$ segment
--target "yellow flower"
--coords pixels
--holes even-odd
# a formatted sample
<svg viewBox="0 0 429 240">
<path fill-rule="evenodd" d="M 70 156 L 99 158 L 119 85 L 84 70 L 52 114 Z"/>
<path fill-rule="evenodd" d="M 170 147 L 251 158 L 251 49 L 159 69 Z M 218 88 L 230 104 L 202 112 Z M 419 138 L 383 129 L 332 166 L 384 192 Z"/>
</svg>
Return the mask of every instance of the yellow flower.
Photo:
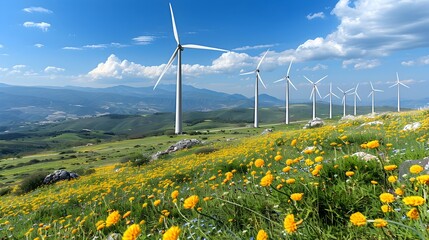
<svg viewBox="0 0 429 240">
<path fill-rule="evenodd" d="M 396 169 L 397 169 L 397 165 L 386 165 L 385 167 L 384 165 L 384 170 L 388 171 L 392 171 Z"/>
<path fill-rule="evenodd" d="M 269 238 L 268 239 L 268 234 L 263 230 L 262 229 L 260 230 L 259 231 L 257 235 L 256 240 L 268 240 Z"/>
<path fill-rule="evenodd" d="M 291 146 L 294 147 L 295 147 L 297 143 L 297 139 L 293 139 L 291 142 Z"/>
<path fill-rule="evenodd" d="M 395 201 L 395 199 L 393 195 L 389 193 L 381 193 L 379 197 L 381 202 L 386 203 L 391 203 Z"/>
<path fill-rule="evenodd" d="M 305 149 L 303 152 L 306 154 L 311 154 L 315 151 L 314 150 L 313 148 L 307 148 L 309 149 Z"/>
<path fill-rule="evenodd" d="M 421 184 L 425 184 L 429 185 L 429 175 L 420 175 L 422 176 L 418 176 L 417 179 Z"/>
<path fill-rule="evenodd" d="M 304 194 L 305 193 L 294 193 L 292 194 L 291 194 L 290 198 L 295 201 L 299 201 L 303 199 L 302 198 Z"/>
<path fill-rule="evenodd" d="M 176 199 L 178 197 L 179 193 L 179 192 L 180 191 L 176 190 L 171 193 L 171 197 L 172 199 Z"/>
<path fill-rule="evenodd" d="M 398 177 L 396 176 L 389 176 L 388 179 L 389 182 L 392 183 L 396 182 Z"/>
<path fill-rule="evenodd" d="M 409 170 L 411 172 L 409 173 L 417 174 L 423 171 L 424 169 L 422 166 L 418 165 L 412 165 Z"/>
<path fill-rule="evenodd" d="M 354 175 L 355 173 L 352 171 L 347 171 L 346 174 L 346 176 L 350 177 Z"/>
<path fill-rule="evenodd" d="M 286 182 L 288 184 L 292 184 L 296 182 L 296 180 L 292 178 L 291 179 L 287 179 Z"/>
<path fill-rule="evenodd" d="M 378 141 L 379 140 L 374 140 L 372 141 L 371 141 L 367 143 L 367 147 L 371 149 L 378 148 L 380 145 Z"/>
<path fill-rule="evenodd" d="M 279 161 L 282 160 L 282 156 L 280 155 L 276 155 L 274 159 L 275 161 Z"/>
<path fill-rule="evenodd" d="M 226 174 L 225 172 L 226 180 L 226 181 L 230 181 L 233 177 L 233 173 L 229 172 L 227 172 Z"/>
<path fill-rule="evenodd" d="M 146 208 L 148 204 L 147 203 L 143 203 L 145 204 L 142 204 L 142 208 Z"/>
<path fill-rule="evenodd" d="M 177 226 L 171 226 L 163 235 L 163 240 L 177 240 L 179 237 L 181 231 L 179 227 Z"/>
<path fill-rule="evenodd" d="M 361 226 L 366 225 L 366 218 L 362 213 L 358 212 L 354 213 L 350 216 L 350 221 L 353 225 L 357 226 Z"/>
<path fill-rule="evenodd" d="M 323 157 L 321 156 L 319 156 L 314 159 L 315 162 L 319 162 L 323 161 Z"/>
<path fill-rule="evenodd" d="M 371 184 L 376 185 L 378 184 L 378 182 L 374 180 L 373 181 L 372 179 Z"/>
<path fill-rule="evenodd" d="M 288 166 L 293 164 L 295 162 L 291 159 L 287 159 L 286 161 L 286 165 L 288 165 Z"/>
<path fill-rule="evenodd" d="M 102 230 L 106 225 L 104 224 L 106 223 L 104 223 L 97 225 L 97 229 L 96 227 L 97 231 L 98 231 Z"/>
<path fill-rule="evenodd" d="M 367 144 L 365 143 L 364 143 L 360 145 L 361 148 L 366 149 L 367 148 Z"/>
<path fill-rule="evenodd" d="M 193 195 L 191 196 L 186 199 L 185 198 L 184 204 L 184 208 L 187 209 L 191 209 L 195 208 L 195 207 L 199 201 L 199 197 L 197 195 Z"/>
<path fill-rule="evenodd" d="M 302 220 L 295 222 L 293 214 L 289 214 L 285 217 L 284 222 L 284 227 L 287 233 L 292 233 L 296 231 L 298 227 L 298 225 L 302 223 Z"/>
<path fill-rule="evenodd" d="M 130 197 L 129 200 L 131 202 L 135 200 L 135 197 Z"/>
<path fill-rule="evenodd" d="M 260 167 L 264 166 L 265 163 L 263 159 L 257 159 L 255 162 L 255 166 L 259 168 Z"/>
<path fill-rule="evenodd" d="M 153 204 L 155 206 L 159 206 L 161 204 L 161 200 L 157 199 L 159 200 L 155 200 Z"/>
<path fill-rule="evenodd" d="M 291 167 L 289 166 L 287 166 L 283 168 L 282 171 L 285 172 L 285 173 L 290 171 L 291 169 Z"/>
<path fill-rule="evenodd" d="M 379 219 L 375 219 L 373 223 L 374 227 L 381 228 L 387 226 L 387 221 L 383 219 L 377 218 Z"/>
<path fill-rule="evenodd" d="M 405 197 L 403 200 L 403 201 L 406 205 L 413 206 L 419 206 L 424 204 L 425 203 L 425 199 L 419 196 L 408 196 L 410 197 Z"/>
<path fill-rule="evenodd" d="M 419 218 L 419 212 L 416 208 L 412 208 L 412 209 L 408 211 L 406 215 L 411 219 L 416 220 Z"/>
<path fill-rule="evenodd" d="M 120 216 L 119 211 L 115 211 L 111 213 L 110 213 L 106 220 L 106 227 L 109 227 L 116 224 L 117 223 L 118 223 L 121 217 L 121 214 Z"/>
<path fill-rule="evenodd" d="M 123 219 L 127 218 L 131 213 L 131 211 L 126 212 L 123 216 Z"/>
<path fill-rule="evenodd" d="M 132 225 L 128 227 L 126 231 L 125 231 L 123 235 L 122 240 L 136 240 L 139 235 L 141 234 L 141 230 L 139 225 L 137 224 L 132 224 Z"/>
<path fill-rule="evenodd" d="M 392 212 L 393 212 L 393 208 L 391 206 L 387 205 L 383 205 L 382 204 L 381 209 L 383 212 L 383 213 Z"/>
<path fill-rule="evenodd" d="M 396 187 L 395 192 L 397 195 L 401 196 L 405 193 L 404 192 L 401 188 L 397 188 Z"/>
<path fill-rule="evenodd" d="M 261 179 L 260 184 L 260 185 L 266 187 L 266 186 L 270 186 L 272 183 L 274 179 L 273 175 L 268 173 Z"/>
</svg>

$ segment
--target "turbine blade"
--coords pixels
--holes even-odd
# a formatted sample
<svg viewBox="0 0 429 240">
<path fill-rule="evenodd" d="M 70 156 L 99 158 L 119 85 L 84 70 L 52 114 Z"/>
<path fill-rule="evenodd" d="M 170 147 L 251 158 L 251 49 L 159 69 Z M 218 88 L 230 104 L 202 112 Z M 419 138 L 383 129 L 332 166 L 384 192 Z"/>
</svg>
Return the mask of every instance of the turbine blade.
<svg viewBox="0 0 429 240">
<path fill-rule="evenodd" d="M 374 90 L 374 91 L 379 92 L 385 92 L 383 90 L 375 89 Z"/>
<path fill-rule="evenodd" d="M 205 46 L 193 44 L 184 44 L 186 45 L 182 45 L 182 47 L 187 48 L 196 49 L 211 50 L 216 51 L 229 52 L 228 50 L 217 48 Z"/>
<path fill-rule="evenodd" d="M 316 85 L 315 84 L 315 88 L 317 93 L 322 100 L 322 97 Z"/>
<path fill-rule="evenodd" d="M 332 95 L 338 98 L 339 98 L 337 95 L 331 92 Z"/>
<path fill-rule="evenodd" d="M 163 76 L 172 64 L 172 63 L 174 59 L 177 55 L 178 51 L 179 51 L 181 50 L 177 47 L 175 51 L 174 50 L 173 54 L 169 60 L 167 64 L 163 70 L 156 83 L 153 89 L 154 91 L 155 89 L 159 83 Z"/>
<path fill-rule="evenodd" d="M 290 71 L 293 60 L 294 59 L 292 59 L 289 65 L 287 73 L 287 76 L 289 76 Z"/>
<path fill-rule="evenodd" d="M 410 87 L 401 82 L 399 82 L 399 84 L 405 87 L 410 88 Z"/>
<path fill-rule="evenodd" d="M 344 93 L 349 93 L 349 92 L 354 90 L 354 88 L 352 88 L 348 90 Z"/>
<path fill-rule="evenodd" d="M 399 77 L 398 72 L 396 72 L 397 80 L 398 84 L 399 82 Z"/>
<path fill-rule="evenodd" d="M 356 86 L 355 91 L 356 93 L 357 91 L 359 86 L 359 82 Z"/>
<path fill-rule="evenodd" d="M 240 75 L 249 75 L 255 73 L 255 71 L 250 71 L 252 72 L 240 73 Z"/>
<path fill-rule="evenodd" d="M 280 82 L 285 80 L 285 78 L 282 78 L 273 82 L 274 83 Z"/>
<path fill-rule="evenodd" d="M 287 80 L 296 91 L 297 89 L 289 78 Z"/>
<path fill-rule="evenodd" d="M 269 50 L 270 49 L 268 49 L 263 56 L 259 62 L 256 69 L 260 69 L 259 68 L 262 62 L 267 54 Z"/>
<path fill-rule="evenodd" d="M 327 75 L 318 80 L 315 84 L 317 84 L 327 77 L 329 76 Z"/>
<path fill-rule="evenodd" d="M 172 21 L 173 31 L 175 39 L 178 45 L 179 44 L 180 44 L 177 30 L 175 22 L 173 10 L 171 4 L 172 3 L 169 3 L 171 15 Z"/>
<path fill-rule="evenodd" d="M 303 77 L 305 78 L 312 84 L 314 84 L 312 81 L 305 76 Z"/>
<path fill-rule="evenodd" d="M 372 90 L 368 96 L 369 97 L 375 92 L 373 91 Z"/>
<path fill-rule="evenodd" d="M 328 93 L 327 95 L 322 98 L 324 99 L 332 94 Z"/>
<path fill-rule="evenodd" d="M 310 101 L 312 99 L 314 92 L 314 88 L 313 86 L 310 96 Z"/>
<path fill-rule="evenodd" d="M 355 92 L 357 98 L 361 101 L 361 99 L 357 92 Z"/>
<path fill-rule="evenodd" d="M 374 88 L 372 82 L 370 80 L 371 89 L 374 90 Z"/>
<path fill-rule="evenodd" d="M 396 83 L 390 86 L 388 87 L 391 88 L 398 85 L 398 83 Z"/>
<path fill-rule="evenodd" d="M 340 90 L 343 94 L 345 92 L 339 87 L 337 87 L 339 91 Z"/>
<path fill-rule="evenodd" d="M 257 74 L 258 78 L 266 90 L 266 87 L 258 71 Z"/>
</svg>

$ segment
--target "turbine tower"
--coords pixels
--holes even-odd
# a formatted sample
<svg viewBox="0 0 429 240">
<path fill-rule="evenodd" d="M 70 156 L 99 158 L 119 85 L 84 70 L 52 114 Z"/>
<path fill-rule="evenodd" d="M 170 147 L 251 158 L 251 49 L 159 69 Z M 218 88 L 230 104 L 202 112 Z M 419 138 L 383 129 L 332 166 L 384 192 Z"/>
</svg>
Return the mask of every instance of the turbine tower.
<svg viewBox="0 0 429 240">
<path fill-rule="evenodd" d="M 254 127 L 257 128 L 259 127 L 258 120 L 258 95 L 259 97 L 258 90 L 258 82 L 260 81 L 266 90 L 266 87 L 259 73 L 260 72 L 259 68 L 269 50 L 270 49 L 268 49 L 263 56 L 259 62 L 255 70 L 253 71 L 240 74 L 241 75 L 247 75 L 255 73 L 256 77 L 255 86 L 255 93 L 254 120 Z"/>
<path fill-rule="evenodd" d="M 274 82 L 275 83 L 282 81 L 286 81 L 285 98 L 286 96 L 285 111 L 285 123 L 288 124 L 289 124 L 289 87 L 289 83 L 296 91 L 297 89 L 294 85 L 290 79 L 290 75 L 289 75 L 291 67 L 293 60 L 290 63 L 286 76 Z"/>
<path fill-rule="evenodd" d="M 378 89 L 374 89 L 372 82 L 370 82 L 371 88 L 372 90 L 368 96 L 369 98 L 372 94 L 372 114 L 374 114 L 375 113 L 374 108 L 374 102 L 375 96 L 375 92 L 383 92 L 383 91 Z"/>
<path fill-rule="evenodd" d="M 227 50 L 216 48 L 198 45 L 192 44 L 186 44 L 182 45 L 179 40 L 179 38 L 175 22 L 173 11 L 171 4 L 169 3 L 172 22 L 173 30 L 174 37 L 177 43 L 177 46 L 171 57 L 158 79 L 153 89 L 155 89 L 166 72 L 172 64 L 177 55 L 177 71 L 176 94 L 176 104 L 175 127 L 175 134 L 182 134 L 182 71 L 181 52 L 185 49 L 189 48 L 190 49 L 198 49 L 209 50 L 229 52 Z"/>
<path fill-rule="evenodd" d="M 355 91 L 353 92 L 354 98 L 354 116 L 358 115 L 357 114 L 357 100 L 358 98 L 360 102 L 361 100 L 361 99 L 357 92 L 359 85 L 359 83 L 358 83 L 355 88 Z"/>
<path fill-rule="evenodd" d="M 332 92 L 332 83 L 330 83 L 330 91 L 324 98 L 328 97 L 329 96 L 330 105 L 328 106 L 330 106 L 329 109 L 329 118 L 332 119 L 332 96 L 334 96 L 338 98 L 340 98 Z"/>
<path fill-rule="evenodd" d="M 327 75 L 323 77 L 322 78 L 315 82 L 313 82 L 305 76 L 303 77 L 306 78 L 312 85 L 312 91 L 310 95 L 310 99 L 314 100 L 313 101 L 313 121 L 316 117 L 316 91 L 320 98 L 322 98 L 318 90 L 317 85 L 320 82 L 327 77 Z"/>
<path fill-rule="evenodd" d="M 394 85 L 393 85 L 388 88 L 390 88 L 396 86 L 397 86 L 397 99 L 398 97 L 397 104 L 397 111 L 400 112 L 400 85 L 404 86 L 405 87 L 409 88 L 410 87 L 404 84 L 405 83 L 400 82 L 399 77 L 397 72 L 396 71 L 397 81 Z"/>
<path fill-rule="evenodd" d="M 346 91 L 343 91 L 341 88 L 337 87 L 343 94 L 342 100 L 343 106 L 343 117 L 347 116 L 346 115 L 346 95 L 354 89 L 352 88 Z"/>
</svg>

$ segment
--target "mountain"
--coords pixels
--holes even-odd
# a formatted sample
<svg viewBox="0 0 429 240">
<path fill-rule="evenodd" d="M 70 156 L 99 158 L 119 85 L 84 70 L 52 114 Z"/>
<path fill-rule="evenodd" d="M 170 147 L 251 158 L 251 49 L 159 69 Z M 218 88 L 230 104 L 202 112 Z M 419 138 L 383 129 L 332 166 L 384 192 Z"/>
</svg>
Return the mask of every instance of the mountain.
<svg viewBox="0 0 429 240">
<path fill-rule="evenodd" d="M 155 91 L 150 87 L 141 87 L 117 86 L 105 88 L 63 87 L 28 87 L 0 84 L 0 126 L 18 125 L 27 122 L 38 122 L 42 121 L 53 122 L 60 120 L 73 119 L 110 114 L 143 114 L 161 112 L 175 112 L 175 85 L 160 85 Z M 210 111 L 219 109 L 242 108 L 248 108 L 253 106 L 253 99 L 237 94 L 230 94 L 183 85 L 183 111 L 187 112 L 194 111 Z M 282 106 L 282 101 L 269 95 L 261 94 L 259 101 L 260 107 Z"/>
</svg>

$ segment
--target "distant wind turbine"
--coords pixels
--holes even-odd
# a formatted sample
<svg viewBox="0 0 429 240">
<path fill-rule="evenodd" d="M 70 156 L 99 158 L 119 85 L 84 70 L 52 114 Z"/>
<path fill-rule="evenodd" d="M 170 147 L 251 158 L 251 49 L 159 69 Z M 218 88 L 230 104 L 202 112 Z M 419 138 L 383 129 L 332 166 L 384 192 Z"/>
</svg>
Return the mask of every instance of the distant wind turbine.
<svg viewBox="0 0 429 240">
<path fill-rule="evenodd" d="M 354 116 L 358 115 L 357 114 L 357 100 L 358 98 L 360 102 L 361 100 L 360 96 L 359 96 L 357 91 L 359 86 L 359 83 L 358 83 L 355 88 L 354 93 L 353 91 L 354 99 Z"/>
<path fill-rule="evenodd" d="M 343 117 L 347 116 L 346 115 L 346 95 L 347 95 L 353 90 L 355 89 L 352 88 L 348 90 L 344 91 L 341 88 L 337 87 L 343 94 L 342 100 L 343 106 Z"/>
<path fill-rule="evenodd" d="M 293 60 L 292 60 L 289 65 L 288 70 L 286 76 L 274 82 L 275 83 L 282 81 L 286 81 L 286 96 L 285 94 L 286 99 L 285 108 L 286 108 L 285 113 L 285 123 L 288 124 L 289 124 L 289 87 L 289 83 L 296 91 L 297 89 L 294 85 L 290 79 L 290 75 L 289 75 L 291 67 Z"/>
<path fill-rule="evenodd" d="M 163 76 L 172 64 L 177 55 L 177 71 L 176 94 L 176 105 L 175 128 L 175 134 L 182 134 L 182 70 L 181 53 L 185 48 L 194 49 L 212 50 L 217 51 L 221 51 L 228 52 L 227 50 L 216 48 L 198 45 L 193 44 L 189 44 L 181 45 L 179 39 L 174 17 L 173 10 L 171 4 L 169 4 L 170 8 L 172 22 L 174 37 L 177 43 L 177 46 L 171 57 L 161 74 L 153 89 L 155 89 L 159 83 Z"/>
<path fill-rule="evenodd" d="M 312 91 L 310 95 L 310 99 L 314 100 L 313 101 L 313 119 L 317 118 L 316 117 L 316 91 L 320 98 L 322 98 L 319 91 L 318 92 L 317 84 L 327 77 L 327 75 L 323 77 L 322 78 L 315 82 L 313 82 L 305 76 L 303 77 L 306 78 L 312 85 Z"/>
<path fill-rule="evenodd" d="M 338 98 L 340 98 L 332 92 L 332 83 L 330 83 L 330 91 L 324 98 L 328 97 L 329 96 L 330 105 L 328 106 L 330 106 L 329 109 L 329 118 L 332 119 L 332 96 L 334 96 Z"/>
<path fill-rule="evenodd" d="M 391 87 L 397 86 L 397 99 L 398 97 L 397 106 L 397 111 L 400 112 L 400 85 L 404 86 L 405 87 L 409 88 L 410 87 L 404 84 L 405 83 L 400 82 L 399 77 L 397 72 L 396 71 L 397 81 L 394 85 L 393 85 L 388 88 L 392 88 Z"/>
<path fill-rule="evenodd" d="M 369 98 L 372 94 L 372 114 L 374 114 L 375 113 L 374 108 L 375 104 L 374 106 L 375 92 L 383 92 L 383 91 L 378 89 L 374 89 L 372 82 L 370 82 L 371 88 L 372 90 L 368 96 Z"/>
<path fill-rule="evenodd" d="M 263 56 L 259 62 L 255 70 L 253 70 L 253 71 L 240 74 L 241 75 L 245 75 L 254 74 L 256 75 L 255 88 L 255 93 L 254 120 L 254 127 L 256 128 L 259 126 L 258 121 L 258 95 L 259 97 L 258 90 L 258 85 L 259 81 L 261 82 L 265 89 L 266 87 L 259 73 L 260 72 L 259 68 L 269 50 L 270 49 L 268 49 Z"/>
</svg>

